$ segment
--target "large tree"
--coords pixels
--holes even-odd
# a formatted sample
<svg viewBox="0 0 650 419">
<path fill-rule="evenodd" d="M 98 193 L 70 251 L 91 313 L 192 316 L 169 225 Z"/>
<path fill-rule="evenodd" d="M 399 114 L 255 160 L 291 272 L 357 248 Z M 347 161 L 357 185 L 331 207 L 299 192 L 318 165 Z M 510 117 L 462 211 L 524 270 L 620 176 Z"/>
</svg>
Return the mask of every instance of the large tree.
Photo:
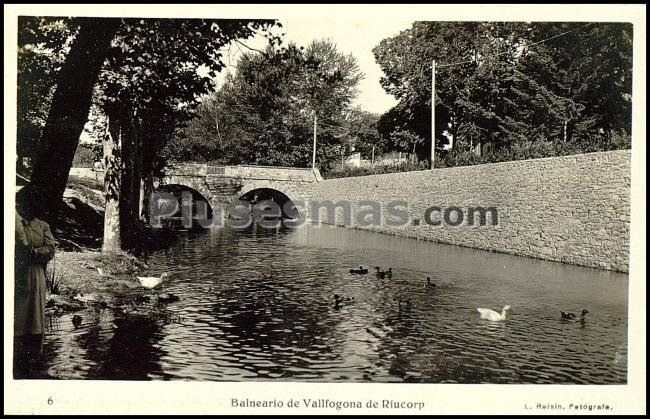
<svg viewBox="0 0 650 419">
<path fill-rule="evenodd" d="M 87 120 L 92 98 L 93 88 L 109 50 L 111 42 L 120 24 L 120 19 L 79 18 L 73 21 L 77 33 L 58 75 L 56 89 L 53 95 L 46 123 L 44 127 L 38 156 L 34 165 L 31 182 L 41 192 L 44 203 L 43 208 L 47 208 L 46 213 L 41 216 L 51 224 L 54 224 L 57 210 L 61 201 L 74 155 L 84 126 Z"/>
<path fill-rule="evenodd" d="M 129 213 L 136 213 L 133 199 L 144 167 L 151 167 L 168 137 L 157 135 L 163 133 L 168 134 L 192 112 L 198 97 L 214 88 L 214 75 L 224 67 L 219 50 L 233 40 L 250 36 L 260 28 L 272 25 L 273 21 L 265 20 L 147 19 L 132 19 L 76 18 L 59 20 L 68 27 L 67 39 L 72 39 L 65 61 L 58 72 L 57 81 L 41 141 L 41 151 L 34 167 L 32 181 L 42 192 L 48 211 L 43 217 L 53 225 L 79 138 L 93 102 L 108 118 L 108 125 L 100 128 L 111 134 L 106 136 L 117 143 L 110 147 L 116 159 L 109 167 L 122 172 L 119 181 L 113 184 L 126 189 L 121 207 Z M 29 36 L 21 38 L 34 43 L 52 44 L 53 35 L 36 22 L 25 26 L 30 29 Z M 112 199 L 110 180 L 119 178 L 107 172 L 107 199 Z M 116 244 L 107 247 L 115 248 Z"/>
<path fill-rule="evenodd" d="M 426 156 L 431 146 L 430 122 L 431 102 L 431 61 L 436 60 L 436 147 L 441 148 L 453 137 L 452 149 L 469 149 L 483 142 L 490 142 L 498 148 L 534 141 L 598 141 L 609 138 L 616 129 L 630 132 L 631 117 L 631 24 L 607 23 L 590 24 L 576 23 L 470 22 L 416 22 L 411 28 L 383 41 L 374 49 L 375 57 L 385 74 L 382 83 L 385 89 L 399 100 L 398 105 L 380 119 L 380 131 L 385 135 L 406 130 L 425 139 L 415 151 L 422 157 Z"/>
<path fill-rule="evenodd" d="M 116 249 L 121 246 L 132 247 L 135 243 L 141 218 L 146 215 L 148 198 L 152 189 L 153 171 L 161 165 L 160 152 L 175 129 L 193 115 L 199 97 L 214 88 L 215 76 L 223 67 L 220 50 L 231 41 L 250 36 L 259 28 L 271 26 L 270 21 L 176 19 L 137 19 L 124 21 L 113 42 L 115 46 L 100 77 L 96 90 L 96 101 L 109 121 L 107 139 L 117 143 L 113 146 L 108 145 L 104 148 L 116 156 L 106 153 L 107 181 L 107 198 L 114 210 L 111 218 L 119 218 L 120 222 L 111 221 L 110 213 L 106 212 L 104 250 Z M 119 186 L 119 193 L 113 193 L 108 180 Z M 119 171 L 111 177 L 111 171 Z"/>
<path fill-rule="evenodd" d="M 356 87 L 362 76 L 355 59 L 338 51 L 332 43 L 325 41 L 314 41 L 306 49 L 293 44 L 278 48 L 270 47 L 260 53 L 244 54 L 238 63 L 235 75 L 229 75 L 221 89 L 205 100 L 198 110 L 197 115 L 184 130 L 179 131 L 170 148 L 182 160 L 213 160 L 230 164 L 246 163 L 305 167 L 311 164 L 314 117 L 318 122 L 318 164 L 326 169 L 339 160 L 346 114 L 356 94 Z"/>
</svg>

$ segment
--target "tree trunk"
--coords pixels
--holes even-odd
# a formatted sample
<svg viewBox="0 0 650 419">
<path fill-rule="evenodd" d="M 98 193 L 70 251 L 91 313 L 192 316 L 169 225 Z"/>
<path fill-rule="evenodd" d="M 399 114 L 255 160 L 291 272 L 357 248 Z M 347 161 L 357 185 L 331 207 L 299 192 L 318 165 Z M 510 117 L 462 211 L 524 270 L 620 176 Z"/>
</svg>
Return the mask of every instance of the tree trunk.
<svg viewBox="0 0 650 419">
<path fill-rule="evenodd" d="M 32 183 L 42 194 L 45 213 L 40 215 L 53 229 L 57 213 L 67 182 L 74 155 L 84 126 L 87 121 L 94 87 L 103 63 L 108 53 L 111 42 L 121 22 L 121 19 L 93 18 L 82 18 L 79 30 L 58 76 L 57 87 L 54 93 L 47 120 L 43 132 L 40 151 L 33 168 Z"/>
<path fill-rule="evenodd" d="M 138 201 L 138 210 L 139 218 L 142 223 L 146 223 L 145 205 L 146 203 L 145 195 L 146 191 L 146 181 L 144 177 L 143 177 L 140 182 L 140 195 Z"/>
<path fill-rule="evenodd" d="M 136 126 L 132 102 L 127 92 L 121 95 L 119 108 L 120 122 L 122 129 L 122 152 L 123 160 L 121 180 L 121 188 L 119 192 L 121 231 L 122 246 L 129 249 L 134 247 L 140 230 L 139 206 L 140 198 L 141 167 L 140 162 L 139 132 Z"/>
<path fill-rule="evenodd" d="M 141 219 L 145 225 L 150 225 L 150 208 L 153 192 L 154 194 L 154 184 L 153 169 L 150 164 L 146 157 L 143 162 L 143 174 L 142 190 L 140 208 L 140 215 Z"/>
<path fill-rule="evenodd" d="M 143 190 L 140 216 L 146 226 L 150 224 L 150 208 L 153 192 L 154 194 L 155 153 L 149 152 L 146 153 L 142 152 L 142 166 Z M 145 144 L 148 150 L 159 150 L 161 146 L 160 140 L 163 135 L 153 129 L 155 122 L 148 119 L 147 113 L 143 113 L 142 120 L 141 145 L 143 149 Z"/>
<path fill-rule="evenodd" d="M 121 251 L 120 209 L 120 202 L 119 198 L 121 185 L 121 175 L 122 169 L 120 144 L 122 135 L 118 123 L 107 116 L 107 131 L 103 143 L 105 173 L 104 184 L 106 197 L 105 201 L 104 230 L 104 236 L 102 248 L 102 252 L 107 253 Z"/>
</svg>

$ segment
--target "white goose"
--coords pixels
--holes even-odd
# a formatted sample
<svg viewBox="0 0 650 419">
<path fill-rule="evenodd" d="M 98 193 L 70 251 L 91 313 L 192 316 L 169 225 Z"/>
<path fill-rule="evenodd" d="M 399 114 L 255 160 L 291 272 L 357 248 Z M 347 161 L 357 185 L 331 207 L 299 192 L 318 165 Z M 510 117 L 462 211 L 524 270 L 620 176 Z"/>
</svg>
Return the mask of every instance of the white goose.
<svg viewBox="0 0 650 419">
<path fill-rule="evenodd" d="M 506 304 L 503 308 L 501 313 L 490 309 L 482 308 L 477 308 L 477 310 L 480 314 L 480 318 L 492 321 L 503 321 L 507 320 L 512 310 L 510 306 Z"/>
<path fill-rule="evenodd" d="M 148 289 L 151 289 L 159 285 L 168 274 L 167 273 L 163 273 L 160 277 L 140 277 L 138 276 L 137 278 L 142 286 Z"/>
</svg>

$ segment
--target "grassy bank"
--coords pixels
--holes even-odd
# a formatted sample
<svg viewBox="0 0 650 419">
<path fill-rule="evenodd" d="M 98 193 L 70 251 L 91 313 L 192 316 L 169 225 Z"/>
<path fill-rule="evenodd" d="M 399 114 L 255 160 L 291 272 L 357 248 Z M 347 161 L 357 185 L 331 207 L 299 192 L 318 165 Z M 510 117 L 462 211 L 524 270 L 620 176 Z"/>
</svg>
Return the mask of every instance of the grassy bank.
<svg viewBox="0 0 650 419">
<path fill-rule="evenodd" d="M 125 309 L 134 300 L 150 300 L 145 297 L 147 290 L 141 287 L 135 275 L 149 275 L 148 266 L 127 252 L 104 254 L 100 252 L 103 234 L 104 198 L 102 182 L 92 179 L 70 176 L 59 213 L 59 219 L 54 234 L 56 242 L 56 255 L 47 268 L 48 295 L 47 310 L 49 314 L 61 314 L 66 312 L 82 310 L 88 307 L 115 308 Z"/>
<path fill-rule="evenodd" d="M 58 251 L 53 259 L 48 265 L 46 276 L 48 284 L 47 310 L 50 314 L 81 310 L 89 306 L 98 305 L 106 308 L 121 306 L 125 304 L 124 298 L 115 297 L 123 297 L 133 294 L 134 297 L 143 291 L 133 276 L 147 270 L 147 266 L 134 257 L 125 253 L 106 255 L 99 252 L 89 251 L 78 252 L 64 251 Z"/>
</svg>

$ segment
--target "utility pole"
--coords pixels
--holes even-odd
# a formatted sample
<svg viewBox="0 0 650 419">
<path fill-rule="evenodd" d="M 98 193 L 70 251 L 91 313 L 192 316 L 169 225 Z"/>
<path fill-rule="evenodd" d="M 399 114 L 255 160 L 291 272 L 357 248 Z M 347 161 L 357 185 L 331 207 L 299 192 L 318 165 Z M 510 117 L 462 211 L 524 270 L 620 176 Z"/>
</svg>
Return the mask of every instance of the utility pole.
<svg viewBox="0 0 650 419">
<path fill-rule="evenodd" d="M 431 144 L 431 170 L 433 170 L 435 161 L 435 59 L 432 62 L 432 82 L 431 87 L 432 85 L 431 108 Z"/>
<path fill-rule="evenodd" d="M 314 115 L 314 119 L 313 138 L 313 147 L 312 166 L 312 170 L 315 170 L 316 160 L 316 154 L 317 134 L 317 117 L 318 116 Z"/>
</svg>

